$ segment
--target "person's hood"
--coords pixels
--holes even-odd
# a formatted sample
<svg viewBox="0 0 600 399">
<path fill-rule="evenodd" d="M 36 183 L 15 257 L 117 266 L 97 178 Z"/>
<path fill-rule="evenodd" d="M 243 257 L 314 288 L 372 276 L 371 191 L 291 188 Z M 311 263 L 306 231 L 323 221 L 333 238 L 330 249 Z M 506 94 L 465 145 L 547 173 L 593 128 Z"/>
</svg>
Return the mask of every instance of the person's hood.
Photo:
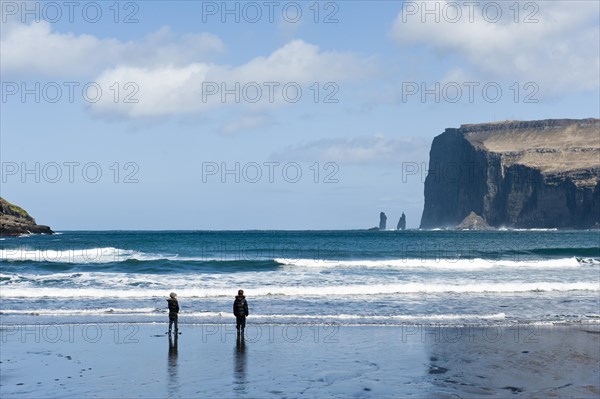
<svg viewBox="0 0 600 399">
<path fill-rule="evenodd" d="M 170 298 L 170 297 L 165 300 L 169 301 L 167 302 L 176 301 L 178 300 L 175 298 Z"/>
<path fill-rule="evenodd" d="M 234 298 L 238 301 L 242 301 L 241 300 L 245 299 L 245 296 L 241 295 L 242 296 L 238 295 Z"/>
</svg>

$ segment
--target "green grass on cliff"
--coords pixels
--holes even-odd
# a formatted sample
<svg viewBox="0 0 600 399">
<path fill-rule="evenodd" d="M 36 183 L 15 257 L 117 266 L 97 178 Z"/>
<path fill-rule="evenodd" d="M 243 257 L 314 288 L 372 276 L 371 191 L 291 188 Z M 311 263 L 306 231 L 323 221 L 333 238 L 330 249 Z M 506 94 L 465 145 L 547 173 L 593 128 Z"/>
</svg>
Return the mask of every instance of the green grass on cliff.
<svg viewBox="0 0 600 399">
<path fill-rule="evenodd" d="M 0 202 L 3 206 L 8 208 L 17 213 L 21 216 L 24 217 L 29 217 L 29 214 L 25 210 L 18 206 L 11 203 L 0 197 Z"/>
</svg>

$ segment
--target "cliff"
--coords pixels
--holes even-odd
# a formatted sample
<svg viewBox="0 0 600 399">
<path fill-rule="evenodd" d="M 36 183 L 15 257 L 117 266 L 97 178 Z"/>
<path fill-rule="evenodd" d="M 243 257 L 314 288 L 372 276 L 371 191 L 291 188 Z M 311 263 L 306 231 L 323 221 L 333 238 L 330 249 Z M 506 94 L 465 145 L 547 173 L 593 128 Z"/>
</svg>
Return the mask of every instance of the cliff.
<svg viewBox="0 0 600 399">
<path fill-rule="evenodd" d="M 34 218 L 33 218 L 24 210 L 0 197 L 0 236 L 17 236 L 23 234 L 53 234 L 53 231 L 47 226 L 37 225 Z"/>
<path fill-rule="evenodd" d="M 457 225 L 473 211 L 482 217 L 489 225 L 524 228 L 588 228 L 600 222 L 600 119 L 570 120 L 512 121 L 471 125 L 462 125 L 459 129 L 451 128 L 434 138 L 430 152 L 429 170 L 425 183 L 425 202 L 420 228 L 449 227 Z"/>
</svg>

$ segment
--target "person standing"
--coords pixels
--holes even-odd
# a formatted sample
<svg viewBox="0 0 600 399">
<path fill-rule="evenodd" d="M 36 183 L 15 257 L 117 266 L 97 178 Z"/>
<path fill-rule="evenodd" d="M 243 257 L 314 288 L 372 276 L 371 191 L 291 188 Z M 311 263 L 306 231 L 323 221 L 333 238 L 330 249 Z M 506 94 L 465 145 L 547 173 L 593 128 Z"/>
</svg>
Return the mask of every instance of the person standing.
<svg viewBox="0 0 600 399">
<path fill-rule="evenodd" d="M 171 291 L 169 299 L 167 299 L 169 312 L 169 323 L 168 334 L 171 334 L 173 323 L 175 330 L 175 335 L 179 334 L 178 333 L 178 318 L 179 306 L 177 298 L 177 294 Z"/>
<path fill-rule="evenodd" d="M 246 322 L 246 318 L 249 314 L 247 302 L 244 295 L 244 291 L 240 289 L 237 295 L 233 304 L 233 313 L 236 318 L 236 327 L 238 336 L 243 336 Z"/>
</svg>

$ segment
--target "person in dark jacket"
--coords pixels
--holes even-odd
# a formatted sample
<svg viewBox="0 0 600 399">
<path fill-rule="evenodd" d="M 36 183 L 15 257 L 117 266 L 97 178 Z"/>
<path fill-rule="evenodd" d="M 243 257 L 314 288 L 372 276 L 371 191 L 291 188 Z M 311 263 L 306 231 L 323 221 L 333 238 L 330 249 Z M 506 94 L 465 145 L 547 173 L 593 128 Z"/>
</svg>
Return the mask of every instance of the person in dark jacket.
<svg viewBox="0 0 600 399">
<path fill-rule="evenodd" d="M 246 322 L 246 318 L 249 314 L 247 301 L 246 301 L 243 290 L 239 290 L 237 295 L 233 304 L 233 313 L 236 318 L 236 327 L 238 335 L 243 335 L 245 327 Z"/>
<path fill-rule="evenodd" d="M 175 333 L 177 336 L 178 332 L 178 318 L 179 306 L 177 298 L 177 294 L 171 291 L 169 300 L 167 298 L 169 313 L 169 323 L 168 334 L 170 335 L 172 330 L 172 326 L 174 323 Z"/>
</svg>

